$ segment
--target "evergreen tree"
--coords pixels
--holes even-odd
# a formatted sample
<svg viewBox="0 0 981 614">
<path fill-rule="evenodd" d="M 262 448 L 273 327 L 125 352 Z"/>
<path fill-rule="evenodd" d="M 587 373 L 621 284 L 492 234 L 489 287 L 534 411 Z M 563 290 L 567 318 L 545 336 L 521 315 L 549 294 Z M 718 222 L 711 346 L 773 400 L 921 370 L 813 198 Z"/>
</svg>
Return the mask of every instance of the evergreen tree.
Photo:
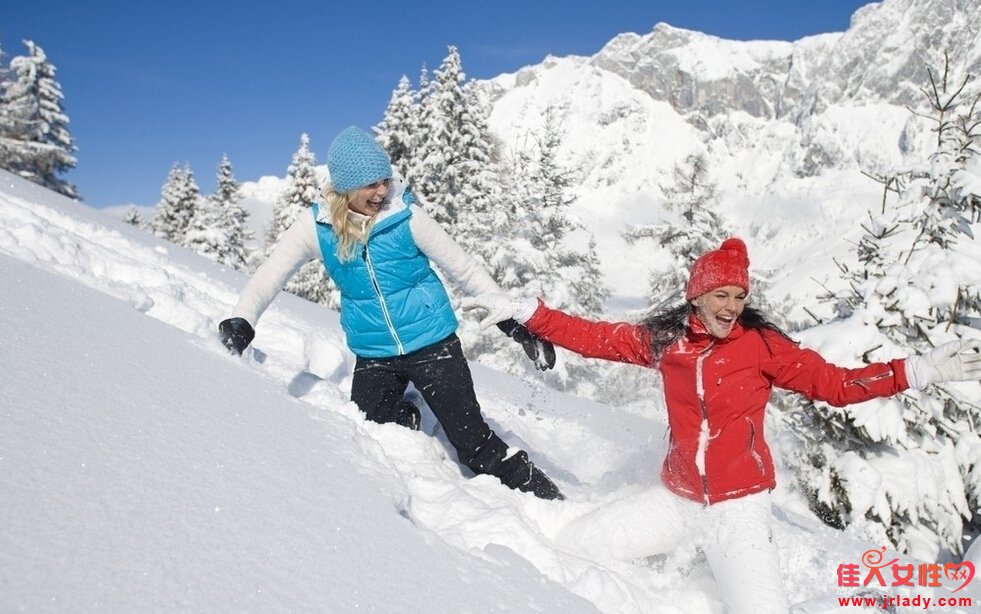
<svg viewBox="0 0 981 614">
<path fill-rule="evenodd" d="M 283 232 L 294 222 L 299 215 L 310 215 L 308 209 L 318 198 L 320 182 L 317 178 L 315 156 L 311 150 L 308 134 L 301 134 L 300 146 L 293 156 L 287 175 L 287 186 L 282 193 L 276 203 L 272 222 L 267 233 L 266 244 L 266 254 L 270 252 Z M 317 259 L 302 266 L 286 284 L 284 290 L 290 293 L 335 309 L 339 308 L 339 296 L 333 281 L 328 279 L 322 263 Z"/>
<path fill-rule="evenodd" d="M 721 218 L 713 209 L 715 205 L 716 185 L 710 180 L 707 161 L 703 154 L 690 154 L 683 162 L 675 165 L 673 171 L 673 183 L 664 188 L 666 210 L 678 214 L 677 223 L 637 226 L 623 235 L 629 243 L 645 238 L 653 239 L 655 243 L 667 250 L 667 259 L 651 273 L 649 294 L 651 309 L 657 311 L 670 307 L 683 301 L 689 270 L 697 257 L 718 247 L 729 234 Z"/>
<path fill-rule="evenodd" d="M 981 412 L 978 383 L 950 383 L 855 407 L 832 409 L 820 403 L 803 403 L 792 415 L 801 442 L 791 461 L 814 510 L 833 526 L 852 527 L 871 541 L 891 542 L 896 548 L 927 561 L 959 555 L 967 538 L 981 532 Z M 936 151 L 924 162 L 891 175 L 885 180 L 886 194 L 895 193 L 894 203 L 871 216 L 856 250 L 854 265 L 840 264 L 847 286 L 842 292 L 824 297 L 838 308 L 838 318 L 828 325 L 847 332 L 861 344 L 855 360 L 882 360 L 903 352 L 922 353 L 953 338 L 979 338 L 973 326 L 981 320 L 979 305 L 971 300 L 981 286 L 981 270 L 961 265 L 965 256 L 956 250 L 960 241 L 973 239 L 972 223 L 977 221 L 981 192 L 978 182 L 966 180 L 981 163 L 981 112 L 978 95 L 967 95 L 969 79 L 952 86 L 946 67 L 939 79 L 930 71 L 931 87 L 925 90 L 930 104 L 928 117 L 937 133 Z"/>
<path fill-rule="evenodd" d="M 144 223 L 142 217 L 136 207 L 130 207 L 127 211 L 123 218 L 123 221 L 138 228 L 142 227 Z"/>
<path fill-rule="evenodd" d="M 226 154 L 222 156 L 217 172 L 216 190 L 210 199 L 220 212 L 220 224 L 225 230 L 226 242 L 217 261 L 240 270 L 247 270 L 251 255 L 249 244 L 253 238 L 249 225 L 249 213 L 241 205 L 242 197 L 240 184 L 234 177 L 232 166 Z"/>
<path fill-rule="evenodd" d="M 69 120 L 63 109 L 61 87 L 55 78 L 56 69 L 48 60 L 42 48 L 29 40 L 24 42 L 29 55 L 14 57 L 9 66 L 14 78 L 6 83 L 0 99 L 0 163 L 4 168 L 40 185 L 72 198 L 79 198 L 76 186 L 58 176 L 76 165 L 74 142 L 68 128 Z"/>
<path fill-rule="evenodd" d="M 315 157 L 310 148 L 310 141 L 308 136 L 305 132 L 300 139 L 300 146 L 293 156 L 287 171 L 287 186 L 280 195 L 274 207 L 273 218 L 267 231 L 266 242 L 266 253 L 278 241 L 279 237 L 293 222 L 301 211 L 308 207 L 317 199 L 319 182 L 317 181 L 315 167 Z"/>
<path fill-rule="evenodd" d="M 8 169 L 11 164 L 8 160 L 10 156 L 8 149 L 8 141 L 14 132 L 10 108 L 7 103 L 8 89 L 12 85 L 10 81 L 9 71 L 6 65 L 6 60 L 7 54 L 0 45 L 0 168 Z"/>
<path fill-rule="evenodd" d="M 228 251 L 228 238 L 227 230 L 224 226 L 222 212 L 218 204 L 212 199 L 203 197 L 198 200 L 183 240 L 184 245 L 199 254 L 203 255 L 216 262 L 225 264 L 224 259 Z"/>
<path fill-rule="evenodd" d="M 201 197 L 199 189 L 193 177 L 193 173 L 188 165 L 182 168 L 176 163 L 171 170 L 161 192 L 161 199 L 156 206 L 156 213 L 151 225 L 153 232 L 159 237 L 177 244 L 184 244 L 191 221 L 200 205 Z"/>
<path fill-rule="evenodd" d="M 435 80 L 423 90 L 418 127 L 419 143 L 412 157 L 415 161 L 409 178 L 420 200 L 432 216 L 446 228 L 448 232 L 467 249 L 480 242 L 469 232 L 486 218 L 493 193 L 493 174 L 494 148 L 486 123 L 488 108 L 480 98 L 475 86 L 466 83 L 459 52 L 451 45 L 448 54 L 435 74 Z"/>
<path fill-rule="evenodd" d="M 397 87 L 393 92 L 382 121 L 375 129 L 380 145 L 387 151 L 394 167 L 405 173 L 411 168 L 418 108 L 415 99 L 416 94 L 411 89 L 411 84 L 407 76 L 402 76 Z"/>
<path fill-rule="evenodd" d="M 553 110 L 548 110 L 540 136 L 529 135 L 522 146 L 510 156 L 503 193 L 489 213 L 485 226 L 494 232 L 486 241 L 489 269 L 502 288 L 512 290 L 515 294 L 547 297 L 549 304 L 577 314 L 595 316 L 603 312 L 607 291 L 600 272 L 594 240 L 589 232 L 572 216 L 570 210 L 573 173 L 558 163 L 557 154 L 562 135 Z M 482 355 L 482 361 L 513 373 L 527 373 L 530 364 L 520 353 L 520 349 L 493 329 L 480 337 L 467 330 L 473 353 Z M 544 376 L 551 385 L 561 389 L 575 389 L 585 394 L 594 394 L 598 374 L 605 374 L 611 366 L 570 355 L 565 356 L 555 371 Z"/>
</svg>

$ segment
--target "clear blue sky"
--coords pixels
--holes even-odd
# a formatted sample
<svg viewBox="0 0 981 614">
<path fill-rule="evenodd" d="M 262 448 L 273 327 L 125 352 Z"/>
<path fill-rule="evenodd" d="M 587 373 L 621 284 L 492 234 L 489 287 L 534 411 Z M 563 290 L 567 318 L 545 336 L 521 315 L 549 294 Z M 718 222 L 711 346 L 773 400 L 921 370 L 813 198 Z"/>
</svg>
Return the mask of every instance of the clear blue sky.
<svg viewBox="0 0 981 614">
<path fill-rule="evenodd" d="M 366 128 L 377 123 L 401 75 L 406 74 L 416 85 L 421 67 L 437 68 L 451 44 L 459 48 L 467 77 L 484 79 L 540 62 L 547 55 L 592 55 L 619 32 L 648 33 L 658 21 L 736 40 L 796 40 L 806 35 L 847 30 L 851 15 L 865 0 L 706 0 L 636 1 L 437 0 L 424 2 L 279 0 L 226 2 L 173 0 L 6 0 L 0 19 L 0 45 L 8 58 L 26 53 L 22 39 L 35 40 L 56 67 L 77 148 L 78 167 L 66 176 L 77 184 L 84 201 L 92 206 L 157 203 L 167 173 L 175 162 L 190 164 L 204 193 L 213 190 L 215 170 L 223 152 L 228 154 L 240 182 L 266 175 L 283 176 L 303 132 L 308 133 L 320 163 L 335 132 L 352 123 Z"/>
</svg>

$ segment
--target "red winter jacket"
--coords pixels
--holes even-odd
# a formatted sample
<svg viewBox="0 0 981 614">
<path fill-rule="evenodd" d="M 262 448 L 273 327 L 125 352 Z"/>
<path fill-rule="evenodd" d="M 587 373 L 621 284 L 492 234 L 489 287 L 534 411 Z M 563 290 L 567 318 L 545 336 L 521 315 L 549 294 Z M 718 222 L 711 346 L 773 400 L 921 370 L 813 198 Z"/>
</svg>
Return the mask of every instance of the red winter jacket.
<svg viewBox="0 0 981 614">
<path fill-rule="evenodd" d="M 686 335 L 667 348 L 655 365 L 651 352 L 650 333 L 646 327 L 625 323 L 591 322 L 541 305 L 526 325 L 532 333 L 584 356 L 637 364 L 661 370 L 670 431 L 670 445 L 662 470 L 662 480 L 670 490 L 686 498 L 710 504 L 774 488 L 775 480 L 774 464 L 764 437 L 764 411 L 774 385 L 838 406 L 896 394 L 908 388 L 903 360 L 872 364 L 859 369 L 845 369 L 829 363 L 813 350 L 804 349 L 775 331 L 744 329 L 737 322 L 729 336 L 721 340 L 710 335 L 696 316 L 691 317 Z"/>
</svg>

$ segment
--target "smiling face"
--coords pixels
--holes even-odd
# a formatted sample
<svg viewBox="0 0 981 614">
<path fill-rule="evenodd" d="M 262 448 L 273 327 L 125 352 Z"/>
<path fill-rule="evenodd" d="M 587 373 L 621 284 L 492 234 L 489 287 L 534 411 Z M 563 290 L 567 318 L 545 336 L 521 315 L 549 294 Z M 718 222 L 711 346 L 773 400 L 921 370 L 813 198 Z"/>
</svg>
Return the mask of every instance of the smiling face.
<svg viewBox="0 0 981 614">
<path fill-rule="evenodd" d="M 738 286 L 724 286 L 705 293 L 692 300 L 696 315 L 711 335 L 720 339 L 725 338 L 730 334 L 737 319 L 745 308 L 747 294 L 745 290 Z"/>
<path fill-rule="evenodd" d="M 390 180 L 385 179 L 354 190 L 349 201 L 349 208 L 356 212 L 369 217 L 373 217 L 379 213 L 385 197 L 388 191 Z"/>
</svg>

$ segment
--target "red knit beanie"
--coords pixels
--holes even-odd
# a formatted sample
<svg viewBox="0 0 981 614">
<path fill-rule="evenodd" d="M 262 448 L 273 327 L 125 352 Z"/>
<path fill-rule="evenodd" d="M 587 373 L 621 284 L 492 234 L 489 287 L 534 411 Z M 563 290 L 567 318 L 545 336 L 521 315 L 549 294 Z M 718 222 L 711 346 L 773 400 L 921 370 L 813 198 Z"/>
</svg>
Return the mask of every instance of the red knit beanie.
<svg viewBox="0 0 981 614">
<path fill-rule="evenodd" d="M 729 238 L 722 243 L 719 249 L 705 253 L 696 260 L 692 266 L 685 294 L 686 301 L 715 289 L 724 286 L 739 286 L 748 293 L 750 288 L 748 267 L 749 263 L 746 246 L 740 238 Z"/>
</svg>

